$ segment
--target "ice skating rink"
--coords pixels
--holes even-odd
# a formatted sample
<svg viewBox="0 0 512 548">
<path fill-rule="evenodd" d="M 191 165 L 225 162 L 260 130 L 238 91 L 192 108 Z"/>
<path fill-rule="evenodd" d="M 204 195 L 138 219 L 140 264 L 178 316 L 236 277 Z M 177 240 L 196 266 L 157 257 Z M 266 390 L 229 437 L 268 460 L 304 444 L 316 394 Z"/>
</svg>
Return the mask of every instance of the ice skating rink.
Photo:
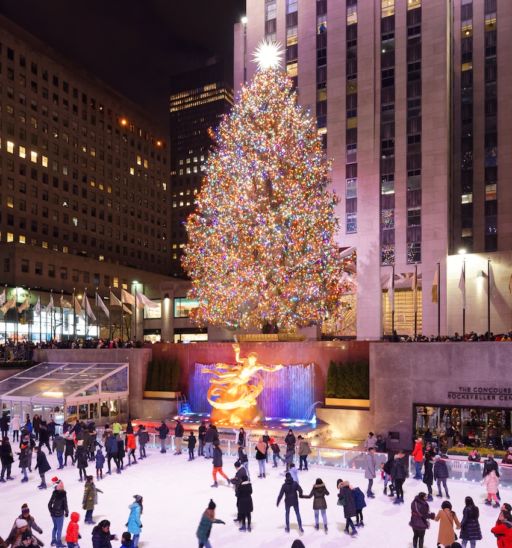
<svg viewBox="0 0 512 548">
<path fill-rule="evenodd" d="M 149 449 L 148 458 L 128 468 L 120 475 L 107 476 L 96 485 L 105 492 L 99 496 L 93 520 L 108 519 L 112 522 L 111 531 L 120 538 L 128 518 L 128 505 L 133 502 L 133 495 L 139 494 L 144 497 L 143 527 L 140 546 L 153 548 L 197 546 L 195 534 L 201 514 L 212 497 L 217 504 L 217 517 L 226 521 L 226 525 L 214 525 L 210 539 L 213 548 L 228 547 L 288 548 L 295 538 L 301 538 L 306 547 L 340 548 L 345 546 L 391 548 L 412 546 L 412 532 L 408 524 L 410 517 L 410 504 L 414 496 L 425 487 L 422 482 L 410 479 L 404 485 L 405 505 L 392 505 L 391 499 L 383 495 L 383 483 L 378 477 L 374 486 L 376 498 L 368 501 L 364 513 L 365 528 L 360 528 L 356 539 L 344 534 L 343 508 L 337 506 L 336 479 L 341 478 L 361 487 L 365 491 L 366 482 L 361 472 L 348 472 L 328 467 L 311 467 L 308 472 L 299 472 L 300 483 L 307 495 L 317 477 L 322 478 L 330 493 L 327 510 L 329 526 L 328 534 L 314 529 L 314 518 L 311 499 L 299 501 L 305 533 L 299 534 L 293 511 L 291 515 L 291 533 L 284 531 L 284 502 L 276 509 L 276 501 L 283 479 L 284 466 L 276 468 L 267 467 L 267 479 L 257 479 L 257 462 L 251 458 L 250 465 L 254 493 L 253 532 L 240 533 L 233 519 L 236 514 L 236 502 L 233 488 L 227 487 L 222 479 L 218 488 L 211 488 L 211 461 L 200 458 L 188 463 L 186 454 L 175 456 L 170 453 L 162 455 L 156 450 Z M 29 483 L 20 483 L 21 475 L 17 462 L 12 466 L 16 480 L 0 484 L 0 536 L 6 537 L 24 502 L 28 503 L 32 514 L 45 533 L 40 536 L 48 547 L 51 539 L 51 520 L 47 506 L 52 487 L 42 491 L 38 490 L 39 475 L 32 471 Z M 453 506 L 460 520 L 465 496 L 472 496 L 479 507 L 483 540 L 476 545 L 480 548 L 497 546 L 491 531 L 499 510 L 483 505 L 484 491 L 480 485 L 451 481 L 449 487 Z M 55 455 L 50 455 L 49 461 L 53 468 L 47 475 L 47 484 L 54 474 L 63 480 L 68 494 L 69 510 L 80 512 L 81 548 L 91 548 L 91 526 L 83 524 L 84 511 L 81 506 L 84 485 L 78 481 L 78 470 L 70 466 L 58 472 Z M 425 537 L 425 548 L 436 548 L 438 524 L 433 522 Z M 224 458 L 224 469 L 229 477 L 234 477 L 233 458 Z M 502 502 L 512 502 L 512 492 L 502 489 Z M 435 497 L 430 511 L 437 512 L 443 499 Z M 88 473 L 94 475 L 94 466 L 89 466 Z M 117 548 L 121 543 L 114 541 L 113 546 Z M 63 524 L 65 533 L 68 520 Z"/>
</svg>

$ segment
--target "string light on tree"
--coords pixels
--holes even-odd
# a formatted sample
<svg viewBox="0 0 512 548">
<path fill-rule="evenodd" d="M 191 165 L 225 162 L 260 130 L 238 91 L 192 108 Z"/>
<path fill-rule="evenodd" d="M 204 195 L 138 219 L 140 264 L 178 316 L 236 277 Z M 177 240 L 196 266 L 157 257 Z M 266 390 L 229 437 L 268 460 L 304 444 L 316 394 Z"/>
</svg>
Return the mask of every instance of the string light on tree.
<svg viewBox="0 0 512 548">
<path fill-rule="evenodd" d="M 183 265 L 192 281 L 190 296 L 200 303 L 192 318 L 198 323 L 247 328 L 273 325 L 283 330 L 320 322 L 338 308 L 341 295 L 353 286 L 342 275 L 342 263 L 334 237 L 338 225 L 333 211 L 337 199 L 328 189 L 330 165 L 325 157 L 314 118 L 298 104 L 290 79 L 279 67 L 279 46 L 262 42 L 256 55 L 260 68 L 251 82 L 242 88 L 230 115 L 222 121 L 215 135 L 216 147 L 209 156 L 202 188 L 197 198 L 197 209 L 186 221 L 189 242 L 184 248 Z"/>
</svg>

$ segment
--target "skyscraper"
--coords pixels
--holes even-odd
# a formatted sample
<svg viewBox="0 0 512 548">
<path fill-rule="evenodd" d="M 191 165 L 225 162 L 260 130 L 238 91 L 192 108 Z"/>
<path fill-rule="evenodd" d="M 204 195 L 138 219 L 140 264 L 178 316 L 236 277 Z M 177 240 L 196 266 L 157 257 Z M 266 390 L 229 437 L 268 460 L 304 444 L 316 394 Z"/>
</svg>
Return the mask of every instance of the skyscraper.
<svg viewBox="0 0 512 548">
<path fill-rule="evenodd" d="M 209 150 L 214 142 L 208 130 L 216 128 L 222 117 L 229 109 L 233 102 L 233 94 L 229 76 L 225 74 L 224 64 L 218 62 L 213 62 L 207 66 L 173 77 L 170 99 L 171 194 L 172 202 L 171 219 L 171 273 L 176 276 L 184 276 L 180 261 L 182 248 L 186 242 L 186 231 L 183 223 L 194 208 L 195 195 L 199 192 L 205 163 Z"/>
<path fill-rule="evenodd" d="M 512 4 L 504 0 L 457 0 L 450 3 L 443 0 L 359 0 L 247 0 L 247 23 L 235 26 L 235 91 L 243 82 L 244 65 L 250 78 L 256 67 L 246 59 L 264 37 L 286 45 L 286 70 L 297 86 L 299 102 L 315 113 L 319 132 L 325 142 L 327 156 L 333 159 L 332 184 L 339 197 L 340 245 L 357 249 L 357 333 L 359 338 L 379 338 L 393 329 L 412 334 L 417 301 L 417 332 L 438 333 L 437 304 L 431 301 L 430 290 L 439 262 L 441 271 L 441 307 L 446 311 L 445 268 L 447 255 L 463 244 L 471 251 L 510 250 L 512 243 L 511 173 L 507 151 L 511 149 L 512 133 L 505 123 L 510 111 L 510 72 L 505 68 L 511 57 Z M 446 330 L 446 315 L 440 315 L 440 332 Z M 395 287 L 394 299 L 386 298 L 387 287 Z M 413 284 L 415 270 L 419 281 L 415 300 Z"/>
</svg>

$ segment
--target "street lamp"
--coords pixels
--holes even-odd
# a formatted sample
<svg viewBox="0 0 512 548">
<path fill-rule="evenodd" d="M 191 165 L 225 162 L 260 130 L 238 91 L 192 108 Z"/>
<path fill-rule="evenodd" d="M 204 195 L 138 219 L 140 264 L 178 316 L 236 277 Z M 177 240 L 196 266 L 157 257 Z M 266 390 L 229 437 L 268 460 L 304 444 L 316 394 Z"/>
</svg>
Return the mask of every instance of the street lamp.
<svg viewBox="0 0 512 548">
<path fill-rule="evenodd" d="M 240 21 L 243 26 L 243 77 L 244 85 L 247 81 L 247 27 L 248 19 L 246 15 L 242 16 Z"/>
</svg>

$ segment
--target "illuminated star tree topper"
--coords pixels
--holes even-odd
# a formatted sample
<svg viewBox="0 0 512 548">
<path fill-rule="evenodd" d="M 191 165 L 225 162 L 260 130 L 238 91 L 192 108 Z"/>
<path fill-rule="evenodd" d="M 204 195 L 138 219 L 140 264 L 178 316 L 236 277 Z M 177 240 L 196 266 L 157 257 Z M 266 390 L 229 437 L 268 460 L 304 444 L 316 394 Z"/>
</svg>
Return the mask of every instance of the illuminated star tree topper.
<svg viewBox="0 0 512 548">
<path fill-rule="evenodd" d="M 269 325 L 285 330 L 320 322 L 335 309 L 346 286 L 342 278 L 342 264 L 334 238 L 338 223 L 334 215 L 335 195 L 328 189 L 330 165 L 325 157 L 314 119 L 297 102 L 290 79 L 279 67 L 279 48 L 262 43 L 256 55 L 260 68 L 250 83 L 242 88 L 231 113 L 221 123 L 216 133 L 216 146 L 208 158 L 203 185 L 197 199 L 196 211 L 187 219 L 188 244 L 184 248 L 183 265 L 193 283 L 189 296 L 200 303 L 192 318 L 198 323 L 245 328 L 263 328 Z"/>
</svg>

